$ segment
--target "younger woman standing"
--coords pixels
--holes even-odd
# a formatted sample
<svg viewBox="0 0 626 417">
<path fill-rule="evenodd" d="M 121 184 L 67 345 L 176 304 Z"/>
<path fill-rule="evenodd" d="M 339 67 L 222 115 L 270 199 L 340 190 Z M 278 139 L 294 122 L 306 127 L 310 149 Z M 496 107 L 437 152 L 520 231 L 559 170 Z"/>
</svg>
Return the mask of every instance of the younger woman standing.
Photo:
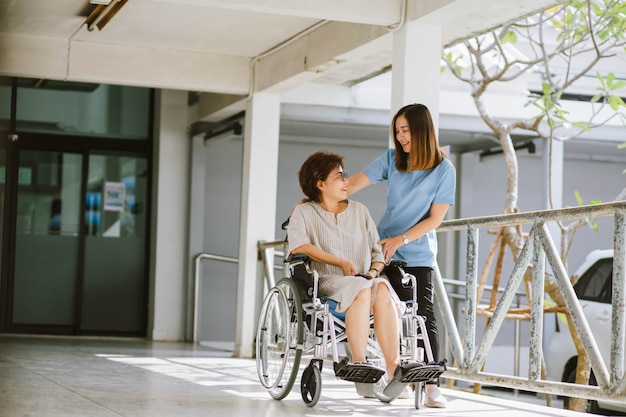
<svg viewBox="0 0 626 417">
<path fill-rule="evenodd" d="M 456 182 L 456 172 L 454 166 L 440 149 L 429 109 L 424 104 L 411 104 L 400 109 L 393 118 L 391 127 L 395 148 L 386 150 L 362 171 L 349 178 L 348 193 L 352 194 L 373 183 L 388 181 L 386 204 L 386 210 L 378 224 L 385 261 L 396 260 L 406 262 L 405 271 L 417 277 L 418 313 L 426 317 L 427 330 L 435 361 L 438 361 L 439 342 L 433 306 L 432 274 L 437 254 L 437 239 L 435 230 L 442 222 L 448 209 L 454 202 Z M 438 388 L 438 381 L 431 381 L 425 386 L 424 405 L 431 407 L 446 407 L 447 401 Z"/>
</svg>

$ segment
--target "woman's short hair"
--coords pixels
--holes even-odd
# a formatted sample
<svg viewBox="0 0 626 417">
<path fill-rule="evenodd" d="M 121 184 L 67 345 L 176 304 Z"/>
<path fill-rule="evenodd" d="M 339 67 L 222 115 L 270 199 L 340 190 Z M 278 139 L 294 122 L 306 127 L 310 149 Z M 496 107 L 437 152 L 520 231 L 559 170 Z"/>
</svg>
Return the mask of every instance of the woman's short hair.
<svg viewBox="0 0 626 417">
<path fill-rule="evenodd" d="M 394 139 L 394 143 L 396 150 L 396 167 L 400 172 L 431 169 L 439 165 L 445 156 L 440 149 L 431 115 L 429 110 L 426 105 L 414 103 L 403 107 L 395 114 L 392 120 L 391 127 L 391 134 Z M 396 121 L 402 114 L 406 118 L 411 134 L 410 154 L 406 154 L 396 136 Z"/>
<path fill-rule="evenodd" d="M 308 157 L 299 170 L 298 175 L 300 186 L 306 197 L 311 201 L 320 202 L 321 197 L 321 193 L 317 185 L 318 181 L 325 181 L 333 170 L 339 167 L 343 167 L 344 162 L 344 158 L 337 154 L 326 151 L 318 151 Z"/>
</svg>

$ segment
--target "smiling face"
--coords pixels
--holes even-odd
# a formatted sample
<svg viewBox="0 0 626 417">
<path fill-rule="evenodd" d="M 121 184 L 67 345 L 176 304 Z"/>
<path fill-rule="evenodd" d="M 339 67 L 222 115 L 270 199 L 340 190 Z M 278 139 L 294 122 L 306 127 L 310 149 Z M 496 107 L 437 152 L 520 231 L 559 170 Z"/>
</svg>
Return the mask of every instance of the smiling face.
<svg viewBox="0 0 626 417">
<path fill-rule="evenodd" d="M 338 166 L 330 172 L 326 180 L 318 182 L 318 186 L 322 194 L 322 200 L 329 200 L 337 202 L 342 201 L 348 198 L 348 175 L 342 166 Z"/>
<path fill-rule="evenodd" d="M 395 137 L 402 147 L 403 151 L 408 154 L 410 152 L 411 144 L 411 133 L 409 124 L 404 114 L 399 116 L 398 116 L 395 122 Z"/>
</svg>

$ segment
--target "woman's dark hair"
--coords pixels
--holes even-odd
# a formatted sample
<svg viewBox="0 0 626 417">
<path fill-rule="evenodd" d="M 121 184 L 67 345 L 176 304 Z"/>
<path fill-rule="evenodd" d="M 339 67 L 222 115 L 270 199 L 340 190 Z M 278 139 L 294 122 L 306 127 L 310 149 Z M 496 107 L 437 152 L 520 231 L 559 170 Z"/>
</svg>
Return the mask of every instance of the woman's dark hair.
<svg viewBox="0 0 626 417">
<path fill-rule="evenodd" d="M 439 165 L 445 157 L 444 153 L 440 150 L 431 115 L 429 110 L 424 104 L 410 104 L 401 108 L 392 119 L 391 128 L 391 134 L 394 139 L 394 143 L 396 150 L 396 167 L 400 172 L 431 169 Z M 406 119 L 410 130 L 411 136 L 410 153 L 406 154 L 396 136 L 396 120 L 403 115 Z"/>
<path fill-rule="evenodd" d="M 344 162 L 344 158 L 340 155 L 325 151 L 319 151 L 309 156 L 302 165 L 298 173 L 298 176 L 301 189 L 308 199 L 319 203 L 321 193 L 317 185 L 318 181 L 325 181 L 333 170 L 338 167 L 343 167 Z"/>
</svg>

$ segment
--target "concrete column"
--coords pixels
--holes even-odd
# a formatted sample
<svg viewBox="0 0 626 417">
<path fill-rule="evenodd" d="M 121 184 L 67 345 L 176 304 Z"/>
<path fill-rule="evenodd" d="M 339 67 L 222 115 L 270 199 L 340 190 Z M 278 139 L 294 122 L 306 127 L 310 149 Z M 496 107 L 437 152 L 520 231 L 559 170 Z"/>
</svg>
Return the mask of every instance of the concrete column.
<svg viewBox="0 0 626 417">
<path fill-rule="evenodd" d="M 155 130 L 157 137 L 155 144 L 153 176 L 152 216 L 152 252 L 150 305 L 152 309 L 149 313 L 149 334 L 154 340 L 179 341 L 183 339 L 185 287 L 185 280 L 187 268 L 187 237 L 189 142 L 186 135 L 187 121 L 187 95 L 186 91 L 162 90 L 157 95 L 157 119 Z"/>
<path fill-rule="evenodd" d="M 207 160 L 207 147 L 204 146 L 204 135 L 197 135 L 190 140 L 190 153 L 189 206 L 188 247 L 187 264 L 190 266 L 187 271 L 186 298 L 185 341 L 192 341 L 198 329 L 194 328 L 194 321 L 198 321 L 197 310 L 200 306 L 196 304 L 196 300 L 200 295 L 195 292 L 196 283 L 194 277 L 195 269 L 191 266 L 195 264 L 195 258 L 204 251 L 204 234 L 197 231 L 203 231 L 205 227 L 206 170 Z"/>
<path fill-rule="evenodd" d="M 442 29 L 438 26 L 422 24 L 415 22 L 409 22 L 393 34 L 392 83 L 391 111 L 392 115 L 404 105 L 414 103 L 422 103 L 428 107 L 432 116 L 436 131 L 438 131 L 439 123 L 440 66 L 440 62 L 442 46 Z"/>
<path fill-rule="evenodd" d="M 248 358 L 253 356 L 257 317 L 260 294 L 263 288 L 262 281 L 262 267 L 257 259 L 257 244 L 259 240 L 274 241 L 276 209 L 280 111 L 280 95 L 268 93 L 256 93 L 248 101 L 246 111 L 244 133 L 242 188 L 237 301 L 237 312 L 234 356 Z"/>
</svg>

